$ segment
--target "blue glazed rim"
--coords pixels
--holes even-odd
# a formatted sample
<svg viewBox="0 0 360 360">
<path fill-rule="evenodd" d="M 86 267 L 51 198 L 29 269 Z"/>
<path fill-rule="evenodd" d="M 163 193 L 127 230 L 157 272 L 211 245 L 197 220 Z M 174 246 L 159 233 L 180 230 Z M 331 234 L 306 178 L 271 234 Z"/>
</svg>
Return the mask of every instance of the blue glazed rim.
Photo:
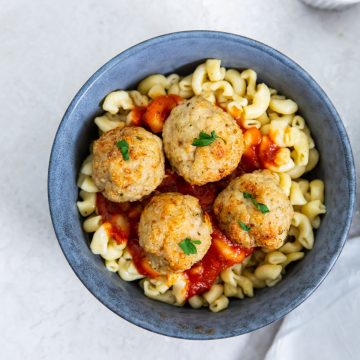
<svg viewBox="0 0 360 360">
<path fill-rule="evenodd" d="M 48 174 L 48 198 L 51 218 L 57 239 L 64 255 L 73 271 L 86 288 L 105 306 L 119 316 L 133 324 L 155 333 L 183 339 L 203 340 L 227 338 L 250 332 L 261 328 L 281 319 L 291 311 L 297 307 L 313 293 L 324 280 L 334 265 L 341 252 L 346 241 L 351 224 L 355 204 L 356 184 L 355 165 L 349 140 L 345 128 L 337 111 L 328 97 L 319 85 L 302 67 L 285 55 L 269 46 L 255 40 L 242 36 L 224 32 L 200 30 L 169 33 L 147 40 L 133 46 L 114 57 L 93 74 L 81 88 L 75 96 L 66 111 L 61 121 L 55 136 L 50 156 Z M 330 111 L 341 139 L 345 157 L 346 175 L 348 182 L 349 205 L 347 209 L 347 218 L 342 236 L 338 241 L 339 246 L 337 252 L 330 260 L 327 268 L 314 286 L 308 288 L 284 308 L 272 315 L 262 324 L 253 324 L 236 332 L 213 335 L 209 334 L 187 334 L 180 330 L 175 330 L 171 333 L 165 333 L 160 329 L 140 319 L 134 318 L 125 311 L 121 313 L 115 310 L 110 301 L 96 292 L 91 284 L 84 282 L 81 270 L 72 264 L 63 246 L 64 229 L 56 222 L 58 211 L 54 205 L 51 188 L 55 185 L 55 180 L 51 175 L 59 145 L 58 136 L 69 117 L 81 99 L 87 92 L 98 78 L 122 61 L 137 52 L 162 42 L 172 40 L 185 38 L 189 40 L 199 38 L 222 39 L 250 47 L 254 47 L 269 55 L 303 77 L 311 88 L 317 93 Z"/>
</svg>

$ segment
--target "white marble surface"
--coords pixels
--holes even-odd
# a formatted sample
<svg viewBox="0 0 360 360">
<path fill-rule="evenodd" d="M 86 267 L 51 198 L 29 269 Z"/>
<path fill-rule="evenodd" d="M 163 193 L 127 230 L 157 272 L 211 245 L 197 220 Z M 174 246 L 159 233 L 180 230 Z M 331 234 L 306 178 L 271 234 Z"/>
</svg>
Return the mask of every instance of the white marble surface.
<svg viewBox="0 0 360 360">
<path fill-rule="evenodd" d="M 245 336 L 210 342 L 197 342 L 172 339 L 153 334 L 129 324 L 109 311 L 90 294 L 74 275 L 63 256 L 55 238 L 49 218 L 46 189 L 47 166 L 51 144 L 61 117 L 74 94 L 89 76 L 107 60 L 128 47 L 147 38 L 168 32 L 191 29 L 214 29 L 242 34 L 264 42 L 286 53 L 312 74 L 332 99 L 344 120 L 357 156 L 359 152 L 360 129 L 357 124 L 360 111 L 358 80 L 360 76 L 360 7 L 354 7 L 341 12 L 324 12 L 311 9 L 294 0 L 229 0 L 220 2 L 216 0 L 130 0 L 76 1 L 24 0 L 0 1 L 0 141 L 1 162 L 0 173 L 0 322 L 0 359 L 103 359 L 112 357 L 162 359 L 172 356 L 181 359 L 262 359 L 271 343 L 280 323 Z M 352 234 L 358 233 L 359 227 L 353 226 Z"/>
</svg>

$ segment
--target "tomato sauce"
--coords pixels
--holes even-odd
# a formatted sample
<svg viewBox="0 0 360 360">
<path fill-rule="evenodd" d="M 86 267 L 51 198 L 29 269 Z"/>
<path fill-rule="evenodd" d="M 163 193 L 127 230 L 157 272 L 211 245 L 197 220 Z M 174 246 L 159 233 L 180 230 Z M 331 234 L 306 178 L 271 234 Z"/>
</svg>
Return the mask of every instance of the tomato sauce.
<svg viewBox="0 0 360 360">
<path fill-rule="evenodd" d="M 279 150 L 279 148 L 268 136 L 264 135 L 262 138 L 262 141 L 259 147 L 259 156 L 261 160 L 263 169 L 268 167 L 268 165 L 276 165 L 275 160 L 276 160 L 276 156 Z"/>
<path fill-rule="evenodd" d="M 242 126 L 243 122 L 242 119 L 243 111 L 235 107 L 233 107 L 230 109 L 230 113 L 232 117 L 233 117 L 241 129 L 244 130 L 244 128 Z"/>
<path fill-rule="evenodd" d="M 155 270 L 151 268 L 149 261 L 147 260 L 145 252 L 139 244 L 138 235 L 138 224 L 143 206 L 138 202 L 131 203 L 130 206 L 112 202 L 104 197 L 101 193 L 97 193 L 96 204 L 98 213 L 102 216 L 103 223 L 110 223 L 111 226 L 108 228 L 109 236 L 113 238 L 118 243 L 126 242 L 129 251 L 133 258 L 133 261 L 139 273 L 149 277 L 155 277 L 159 275 Z M 121 216 L 127 220 L 128 224 L 128 231 L 124 231 L 124 229 L 119 227 L 117 219 L 118 216 Z"/>
<path fill-rule="evenodd" d="M 218 227 L 215 218 L 212 213 L 212 207 L 218 193 L 226 187 L 231 180 L 247 172 L 251 172 L 255 170 L 265 168 L 270 164 L 275 164 L 275 159 L 279 148 L 268 136 L 264 135 L 256 128 L 243 129 L 245 150 L 239 165 L 230 175 L 215 183 L 209 183 L 203 186 L 191 185 L 173 171 L 168 163 L 166 166 L 166 175 L 162 183 L 149 197 L 137 202 L 120 204 L 107 200 L 101 193 L 97 193 L 97 199 L 96 204 L 98 213 L 102 216 L 102 220 L 111 224 L 110 236 L 119 243 L 126 242 L 128 250 L 132 256 L 134 264 L 140 273 L 151 278 L 160 276 L 151 266 L 138 240 L 138 225 L 142 209 L 146 206 L 152 195 L 166 192 L 177 192 L 187 195 L 191 195 L 199 199 L 200 204 L 204 211 L 210 214 L 213 226 L 212 243 L 208 251 L 201 261 L 193 265 L 191 269 L 183 272 L 188 279 L 187 298 L 203 293 L 210 289 L 215 280 L 224 269 L 241 262 L 252 253 L 253 248 L 245 248 L 227 238 Z M 164 123 L 173 108 L 182 101 L 181 97 L 174 95 L 164 95 L 155 99 L 146 107 L 137 107 L 131 111 L 131 120 L 134 126 L 144 126 L 156 133 L 161 132 Z M 127 229 L 119 225 L 118 215 L 124 217 L 128 223 Z M 239 124 L 240 115 L 234 117 Z"/>
<path fill-rule="evenodd" d="M 135 108 L 131 110 L 130 115 L 131 123 L 135 126 L 141 126 L 142 124 L 142 120 L 145 113 L 146 113 L 147 107 L 143 106 L 145 107 L 135 107 Z"/>
<path fill-rule="evenodd" d="M 146 254 L 142 247 L 140 246 L 138 238 L 130 238 L 127 243 L 127 246 L 130 253 L 135 266 L 139 273 L 148 277 L 153 278 L 159 276 L 160 274 L 153 269 L 150 264 L 150 263 L 146 257 Z"/>
<path fill-rule="evenodd" d="M 142 209 L 150 199 L 148 198 L 140 202 L 131 203 L 127 206 L 123 204 L 114 203 L 106 199 L 101 193 L 97 193 L 97 207 L 98 213 L 102 216 L 103 222 L 107 222 L 112 225 L 109 235 L 113 237 L 115 241 L 120 242 L 126 241 L 128 250 L 132 256 L 134 264 L 137 268 L 138 272 L 148 277 L 152 278 L 160 275 L 151 266 L 142 247 L 140 246 L 138 238 L 138 224 Z M 202 260 L 197 263 L 190 269 L 184 272 L 188 279 L 187 298 L 200 294 L 210 289 L 210 288 L 222 270 L 237 263 L 241 263 L 246 256 L 250 255 L 253 249 L 245 248 L 229 240 L 217 227 L 215 217 L 211 215 L 212 225 L 213 223 L 212 243 L 207 253 Z M 204 211 L 211 213 L 213 203 L 217 195 L 227 184 L 231 179 L 223 179 L 222 182 L 214 183 L 210 183 L 203 186 L 197 186 L 189 184 L 180 176 L 175 173 L 171 169 L 167 168 L 165 177 L 161 185 L 156 189 L 155 193 L 172 192 L 179 192 L 185 195 L 191 195 L 199 199 L 199 201 Z M 129 222 L 129 230 L 127 233 L 118 227 L 116 220 L 118 215 L 125 216 Z"/>
<path fill-rule="evenodd" d="M 168 167 L 166 170 L 166 177 L 157 189 L 156 191 L 163 193 L 164 192 L 178 192 L 185 195 L 192 195 L 198 199 L 203 210 L 207 212 L 211 211 L 213 203 L 217 195 L 221 189 L 217 184 L 213 183 L 209 183 L 203 186 L 194 185 L 187 183 L 184 179 Z"/>
<path fill-rule="evenodd" d="M 258 169 L 262 169 L 267 168 L 271 166 L 277 166 L 275 162 L 276 157 L 280 148 L 266 135 L 262 135 L 260 131 L 254 127 L 245 130 L 244 134 L 245 150 L 241 160 L 241 165 L 246 172 L 251 172 Z"/>
<path fill-rule="evenodd" d="M 145 107 L 135 107 L 130 113 L 130 118 L 134 126 L 144 126 L 150 129 L 154 133 L 159 133 L 162 131 L 163 125 L 168 116 L 169 116 L 172 109 L 179 104 L 180 104 L 183 99 L 179 96 L 171 94 L 169 95 L 163 95 L 158 97 L 153 100 Z"/>
<path fill-rule="evenodd" d="M 248 256 L 252 253 L 253 249 L 251 248 L 245 248 L 231 241 L 215 226 L 212 235 L 212 243 L 208 251 L 202 260 L 197 263 L 190 269 L 185 272 L 189 280 L 187 292 L 187 299 L 195 295 L 201 294 L 209 290 L 216 279 L 223 270 L 235 264 L 240 263 Z"/>
<path fill-rule="evenodd" d="M 96 202 L 96 207 L 98 212 L 102 217 L 102 221 L 103 223 L 107 222 L 111 224 L 111 227 L 108 228 L 109 236 L 113 239 L 119 244 L 124 243 L 122 242 L 127 242 L 129 235 L 129 229 L 123 227 L 125 226 L 120 227 L 119 224 L 118 217 L 123 215 L 124 210 L 122 204 L 115 203 L 108 200 L 100 193 L 97 193 Z"/>
</svg>

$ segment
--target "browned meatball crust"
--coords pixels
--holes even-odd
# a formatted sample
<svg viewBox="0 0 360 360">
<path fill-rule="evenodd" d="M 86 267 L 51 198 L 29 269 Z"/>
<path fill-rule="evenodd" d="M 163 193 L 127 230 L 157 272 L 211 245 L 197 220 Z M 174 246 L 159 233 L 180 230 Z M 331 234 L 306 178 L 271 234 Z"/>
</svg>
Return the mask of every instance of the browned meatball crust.
<svg viewBox="0 0 360 360">
<path fill-rule="evenodd" d="M 203 185 L 209 182 L 214 182 L 223 178 L 232 172 L 236 168 L 240 161 L 244 148 L 242 132 L 234 119 L 230 115 L 200 96 L 196 96 L 174 108 L 164 125 L 163 132 L 164 151 L 171 164 L 178 174 L 184 177 L 187 182 L 197 185 Z M 199 137 L 200 131 L 209 135 L 214 131 L 218 138 L 209 145 L 200 147 L 191 145 L 195 139 Z"/>
<path fill-rule="evenodd" d="M 180 272 L 188 269 L 195 263 L 202 259 L 211 245 L 211 238 L 212 228 L 209 216 L 203 212 L 198 200 L 192 196 L 175 193 L 164 193 L 153 197 L 143 211 L 141 215 L 138 231 L 140 244 L 147 253 L 147 255 L 154 269 L 162 273 L 169 273 Z M 180 246 L 180 243 L 186 239 L 198 240 L 197 241 L 195 254 L 186 254 Z"/>
<path fill-rule="evenodd" d="M 160 184 L 164 177 L 165 173 L 164 156 L 162 148 L 162 143 L 160 138 L 141 127 L 125 127 L 124 129 L 116 128 L 105 133 L 94 143 L 93 150 L 93 172 L 92 176 L 96 185 L 103 193 L 105 197 L 112 201 L 117 202 L 136 201 L 149 194 Z M 128 152 L 129 156 L 128 160 L 124 159 L 120 150 L 116 144 L 121 140 L 125 140 L 129 147 Z"/>
<path fill-rule="evenodd" d="M 274 174 L 267 170 L 262 170 L 240 176 L 232 181 L 217 197 L 214 204 L 214 212 L 217 218 L 220 227 L 230 239 L 239 243 L 246 247 L 253 247 L 258 246 L 270 249 L 276 249 L 282 246 L 290 226 L 293 215 L 293 209 L 288 198 L 280 187 L 278 181 L 278 177 Z M 257 205 L 262 203 L 265 207 Z"/>
</svg>

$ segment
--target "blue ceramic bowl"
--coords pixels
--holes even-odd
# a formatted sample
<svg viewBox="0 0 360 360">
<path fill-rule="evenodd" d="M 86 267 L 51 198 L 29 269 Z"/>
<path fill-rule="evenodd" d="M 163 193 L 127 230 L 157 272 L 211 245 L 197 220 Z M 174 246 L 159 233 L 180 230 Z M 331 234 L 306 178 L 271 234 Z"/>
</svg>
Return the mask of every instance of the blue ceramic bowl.
<svg viewBox="0 0 360 360">
<path fill-rule="evenodd" d="M 320 87 L 301 67 L 279 52 L 259 42 L 233 34 L 207 31 L 193 31 L 169 34 L 146 41 L 123 52 L 108 62 L 89 79 L 73 99 L 62 120 L 55 138 L 50 159 L 48 182 L 49 203 L 54 228 L 61 247 L 71 267 L 82 282 L 94 296 L 115 313 L 134 324 L 154 332 L 175 337 L 191 339 L 213 339 L 235 336 L 255 330 L 283 317 L 309 297 L 324 279 L 334 264 L 342 249 L 350 226 L 354 203 L 355 187 L 355 175 L 352 153 L 344 127 L 333 105 Z M 179 308 L 151 300 L 145 297 L 137 283 L 128 283 L 121 280 L 118 275 L 107 271 L 100 257 L 92 254 L 89 248 L 89 237 L 82 229 L 82 221 L 76 206 L 78 191 L 76 180 L 80 164 L 88 153 L 90 141 L 97 135 L 92 118 L 100 113 L 99 102 L 113 89 L 131 89 L 142 79 L 150 74 L 179 72 L 185 74 L 193 70 L 197 64 L 208 58 L 220 58 L 226 67 L 243 68 L 252 67 L 258 74 L 260 79 L 296 101 L 310 127 L 321 155 L 321 160 L 313 176 L 324 179 L 326 184 L 326 204 L 328 211 L 317 233 L 314 249 L 307 254 L 303 260 L 293 265 L 283 280 L 274 287 L 257 291 L 255 297 L 240 301 L 234 299 L 226 311 L 213 314 L 206 309 L 196 310 L 187 307 Z"/>
</svg>

